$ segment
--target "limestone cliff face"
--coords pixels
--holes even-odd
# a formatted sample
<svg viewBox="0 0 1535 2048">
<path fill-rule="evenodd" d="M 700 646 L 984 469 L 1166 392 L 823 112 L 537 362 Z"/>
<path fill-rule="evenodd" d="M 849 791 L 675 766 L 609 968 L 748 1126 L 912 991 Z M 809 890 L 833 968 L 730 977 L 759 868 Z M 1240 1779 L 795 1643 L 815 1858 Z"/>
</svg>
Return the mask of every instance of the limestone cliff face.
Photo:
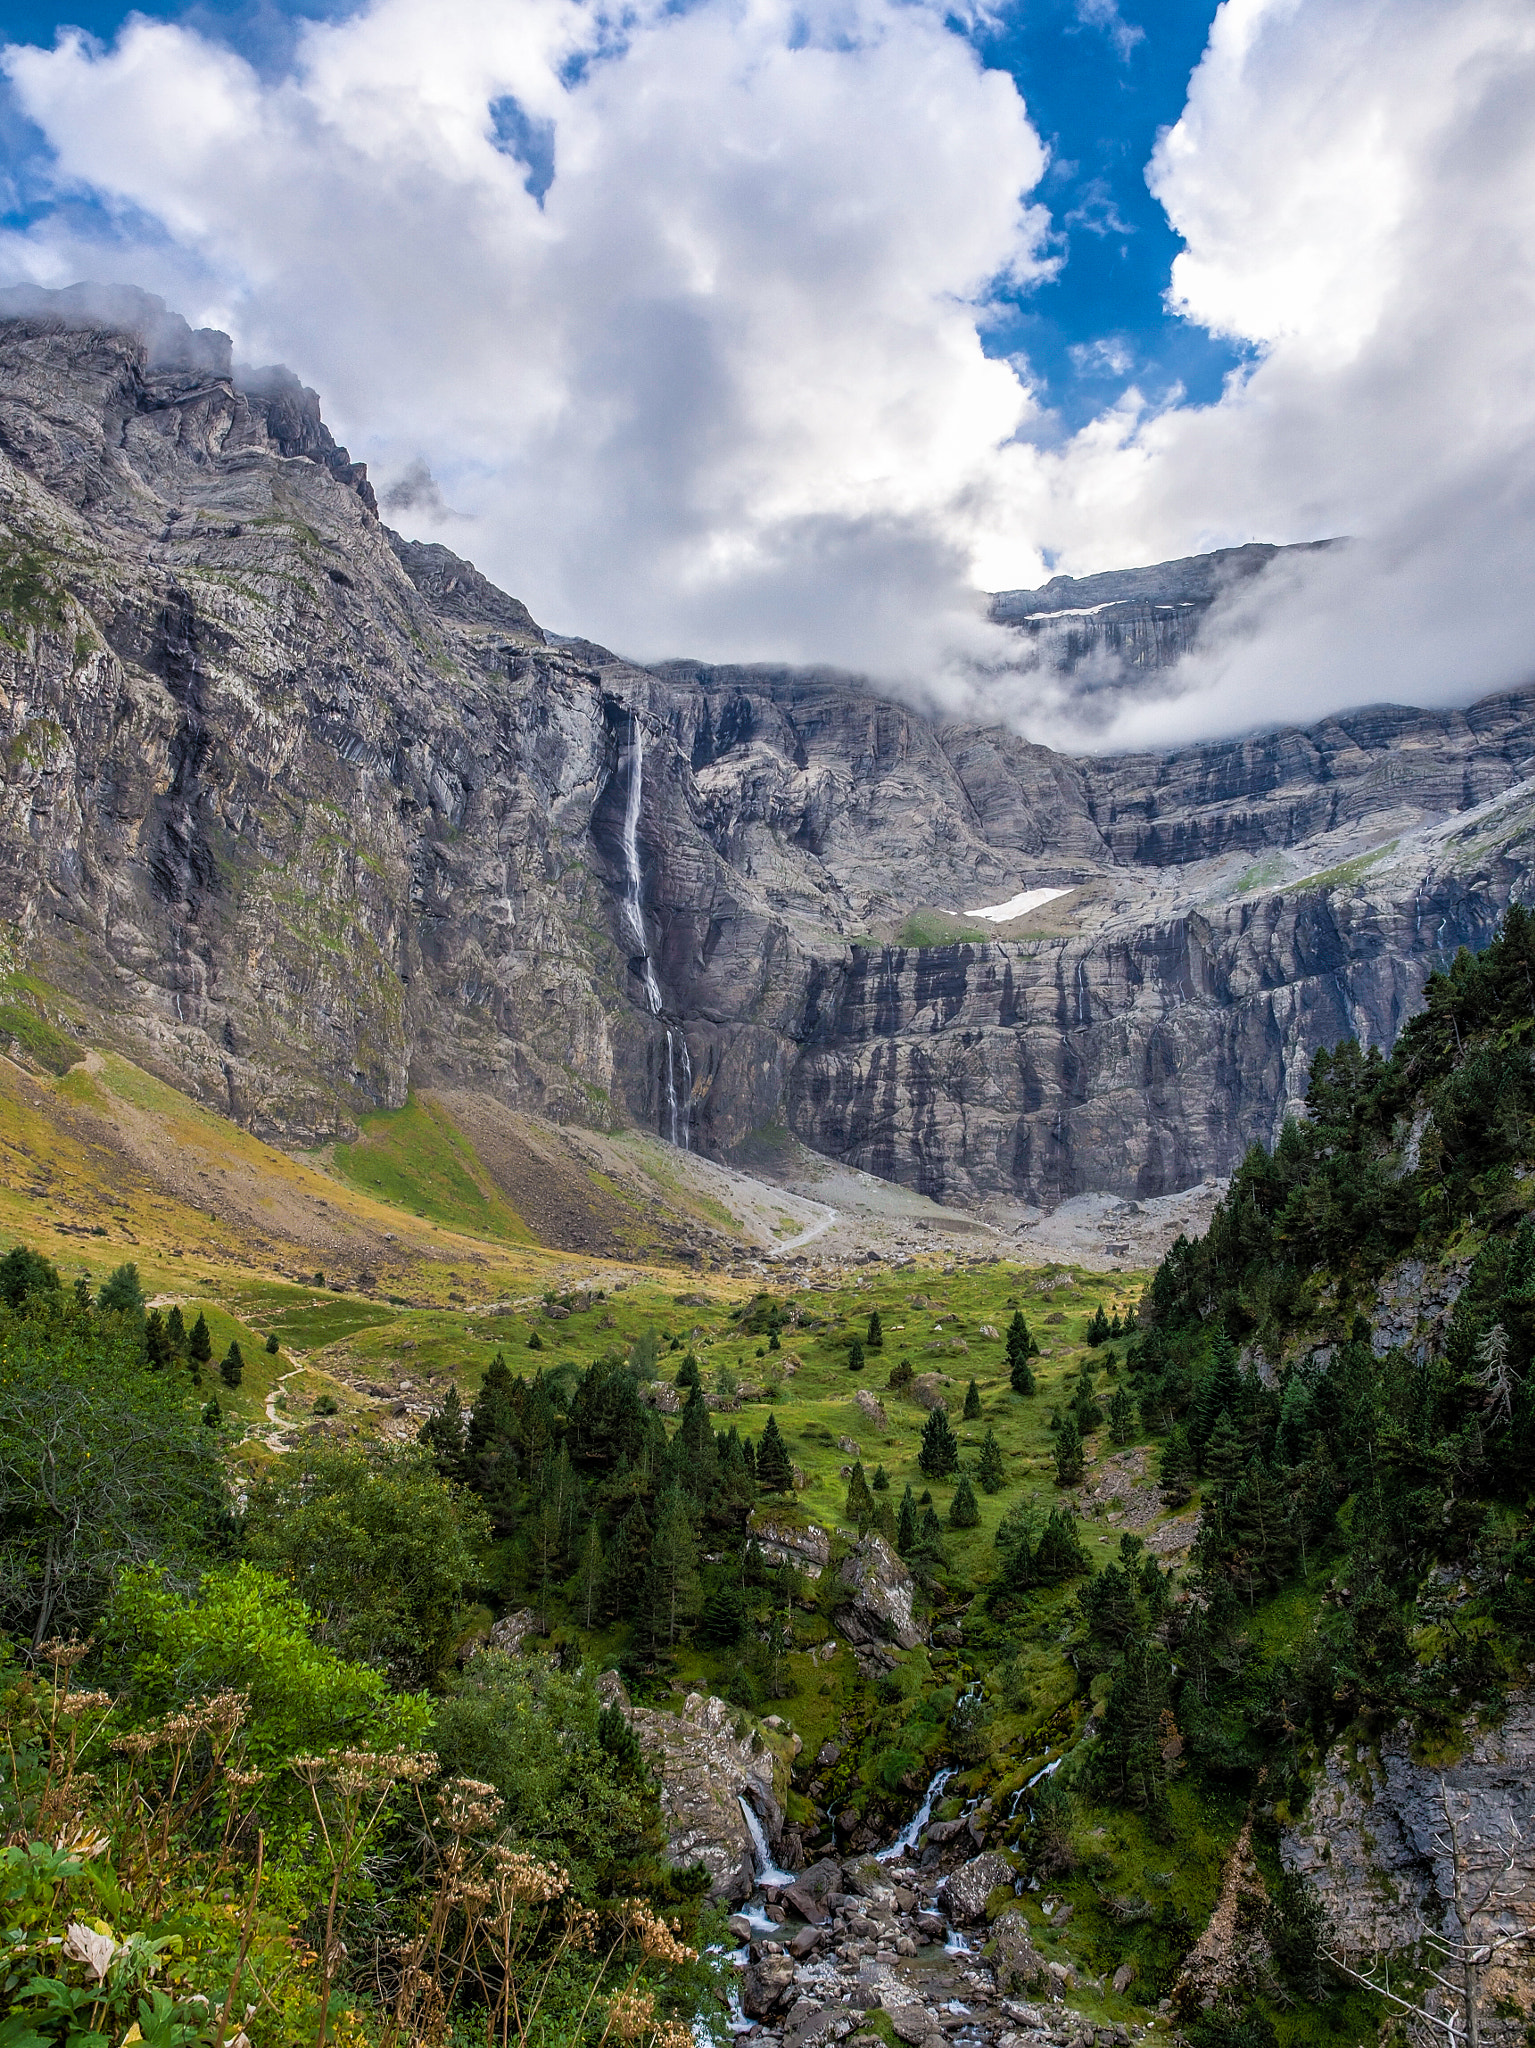
<svg viewBox="0 0 1535 2048">
<path fill-rule="evenodd" d="M 285 372 L 236 373 L 223 342 L 128 294 L 107 314 L 64 293 L 0 302 L 0 936 L 98 1032 L 265 1135 L 312 1142 L 427 1081 L 473 1089 L 560 1120 L 637 1122 L 725 1157 L 758 1156 L 786 1126 L 817 1148 L 949 1200 L 1161 1192 L 1228 1168 L 1252 1138 L 1271 1136 L 1316 1047 L 1351 1032 L 1388 1042 L 1437 959 L 1485 935 L 1528 873 L 1535 702 L 1520 692 L 1453 714 L 1381 709 L 1250 739 L 1117 759 L 1069 759 L 1003 730 L 932 723 L 845 675 L 672 664 L 645 671 L 585 642 L 550 641 L 522 606 L 444 548 L 400 540 L 379 523 L 366 477 L 324 429 L 316 400 Z M 1031 887 L 1063 892 L 1033 916 L 993 928 L 962 916 Z"/>
</svg>

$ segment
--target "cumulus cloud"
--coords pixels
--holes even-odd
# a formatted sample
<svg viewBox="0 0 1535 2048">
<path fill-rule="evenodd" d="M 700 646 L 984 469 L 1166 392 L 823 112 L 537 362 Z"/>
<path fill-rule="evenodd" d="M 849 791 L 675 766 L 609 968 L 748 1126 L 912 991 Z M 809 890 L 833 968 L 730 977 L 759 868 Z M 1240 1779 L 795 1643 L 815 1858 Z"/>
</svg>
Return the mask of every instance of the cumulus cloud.
<svg viewBox="0 0 1535 2048">
<path fill-rule="evenodd" d="M 652 0 L 610 15 L 574 0 L 373 0 L 359 15 L 302 30 L 290 67 L 263 74 L 188 27 L 132 19 L 109 50 L 79 36 L 3 55 L 15 103 L 50 146 L 57 208 L 0 240 L 0 268 L 52 284 L 85 275 L 131 278 L 234 334 L 242 357 L 287 360 L 320 391 L 341 436 L 407 491 L 400 516 L 429 532 L 451 502 L 475 522 L 443 534 L 548 621 L 638 654 L 832 661 L 862 667 L 942 708 L 1002 716 L 1043 738 L 1104 746 L 1243 727 L 1377 699 L 1459 701 L 1535 672 L 1535 391 L 1528 344 L 1535 314 L 1535 15 L 1511 0 L 1224 0 L 1181 119 L 1160 143 L 1148 175 L 1184 245 L 1169 286 L 1180 315 L 1250 345 L 1251 360 L 1213 405 L 1147 401 L 1135 388 L 1069 441 L 1035 411 L 1025 363 L 985 355 L 996 295 L 1049 275 L 1050 221 L 1032 198 L 1045 157 L 1011 79 L 986 69 L 940 5 L 879 0 Z M 1221 546 L 1337 533 L 1357 544 L 1249 586 L 1193 661 L 1147 685 L 1080 694 L 1052 674 L 1007 665 L 1015 643 L 985 622 L 980 590 Z M 1116 9 L 1083 2 L 1081 18 L 1115 33 Z"/>
</svg>

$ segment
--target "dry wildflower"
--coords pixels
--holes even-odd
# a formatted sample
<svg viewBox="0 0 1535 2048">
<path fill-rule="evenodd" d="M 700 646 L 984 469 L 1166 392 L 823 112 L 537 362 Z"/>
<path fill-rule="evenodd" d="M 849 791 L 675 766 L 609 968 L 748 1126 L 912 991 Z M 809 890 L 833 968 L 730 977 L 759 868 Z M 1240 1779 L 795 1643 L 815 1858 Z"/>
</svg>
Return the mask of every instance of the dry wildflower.
<svg viewBox="0 0 1535 2048">
<path fill-rule="evenodd" d="M 544 1864 L 531 1855 L 497 1844 L 490 1850 L 497 1886 L 506 1898 L 517 1903 L 546 1903 L 563 1895 L 571 1887 L 568 1872 L 556 1866 Z"/>
<path fill-rule="evenodd" d="M 37 1647 L 36 1661 L 52 1664 L 56 1673 L 70 1671 L 87 1655 L 92 1645 L 90 1640 L 54 1638 L 45 1641 Z"/>
<path fill-rule="evenodd" d="M 59 1831 L 54 1842 L 54 1848 L 84 1860 L 90 1860 L 104 1853 L 110 1845 L 110 1835 L 78 1814 Z"/>
<path fill-rule="evenodd" d="M 697 1951 L 683 1944 L 676 1937 L 681 1922 L 674 1920 L 669 1924 L 655 1913 L 644 1898 L 633 1897 L 617 1902 L 618 1918 L 626 1936 L 638 1944 L 645 1959 L 671 1965 L 697 1961 Z"/>
<path fill-rule="evenodd" d="M 165 1738 L 162 1730 L 152 1727 L 144 1730 L 130 1732 L 115 1738 L 111 1745 L 113 1752 L 135 1761 L 141 1761 L 156 1748 L 163 1746 Z"/>
<path fill-rule="evenodd" d="M 657 2022 L 655 1999 L 651 1992 L 629 1987 L 610 2001 L 608 2030 L 622 2040 L 632 2042 L 640 2041 L 655 2030 Z"/>
<path fill-rule="evenodd" d="M 245 1770 L 231 1767 L 225 1770 L 224 1781 L 235 1793 L 241 1793 L 251 1790 L 264 1781 L 265 1773 L 258 1769 Z"/>
<path fill-rule="evenodd" d="M 113 1703 L 111 1694 L 103 1690 L 86 1690 L 63 1693 L 55 1696 L 55 1708 L 59 1714 L 73 1717 L 89 1713 L 109 1710 Z"/>
<path fill-rule="evenodd" d="M 103 1934 L 81 1922 L 69 1922 L 61 1952 L 67 1960 L 83 1964 L 98 1984 L 104 1981 L 112 1963 L 119 1951 L 119 1945 L 110 1934 Z"/>
<path fill-rule="evenodd" d="M 464 1776 L 449 1781 L 437 1795 L 437 1804 L 444 1824 L 454 1833 L 467 1834 L 491 1826 L 500 1816 L 504 1803 L 494 1786 Z"/>
<path fill-rule="evenodd" d="M 573 1902 L 567 1904 L 566 1913 L 567 1937 L 572 1948 L 591 1951 L 596 1949 L 599 1924 L 599 1918 L 596 1912 L 581 1904 Z"/>
</svg>

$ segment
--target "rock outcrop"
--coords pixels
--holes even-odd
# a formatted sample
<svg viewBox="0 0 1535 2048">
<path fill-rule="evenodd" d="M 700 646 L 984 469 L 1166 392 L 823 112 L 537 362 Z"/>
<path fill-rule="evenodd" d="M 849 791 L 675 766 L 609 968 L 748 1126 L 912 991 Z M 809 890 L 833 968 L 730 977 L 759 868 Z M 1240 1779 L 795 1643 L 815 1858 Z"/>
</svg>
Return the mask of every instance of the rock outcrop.
<svg viewBox="0 0 1535 2048">
<path fill-rule="evenodd" d="M 830 1561 L 830 1538 L 825 1528 L 815 1523 L 799 1523 L 768 1508 L 756 1507 L 750 1513 L 747 1528 L 748 1538 L 757 1542 L 765 1563 L 772 1566 L 790 1565 L 810 1579 L 818 1580 Z"/>
<path fill-rule="evenodd" d="M 914 1649 L 924 1638 L 913 1616 L 915 1586 L 911 1574 L 885 1539 L 872 1531 L 863 1536 L 838 1569 L 838 1583 L 845 1591 L 845 1603 L 836 1610 L 836 1623 L 855 1648 L 873 1641 L 889 1641 L 903 1649 Z"/>
<path fill-rule="evenodd" d="M 1535 1771 L 1535 1696 L 1526 1691 L 1513 1697 L 1500 1724 L 1474 1726 L 1462 1755 L 1440 1766 L 1414 1762 L 1406 1725 L 1389 1734 L 1375 1751 L 1338 1743 L 1328 1753 L 1300 1820 L 1280 1839 L 1284 1867 L 1300 1875 L 1322 1906 L 1338 1953 L 1362 1969 L 1373 1956 L 1410 1953 L 1425 1934 L 1490 1952 L 1477 1984 L 1482 2039 L 1515 2043 L 1535 2011 L 1535 1955 L 1529 1942 L 1500 1945 L 1515 1930 L 1535 1926 L 1535 1845 L 1529 1824 Z M 1463 1926 L 1456 1900 L 1470 1909 Z M 1458 1982 L 1458 1970 L 1441 1965 Z"/>
<path fill-rule="evenodd" d="M 607 1703 L 621 1705 L 632 1728 L 653 1763 L 661 1784 L 661 1801 L 668 1832 L 668 1855 L 679 1868 L 700 1861 L 709 1869 L 712 1895 L 734 1902 L 748 1897 L 755 1883 L 757 1845 L 741 1802 L 753 1808 L 766 1843 L 776 1843 L 782 1831 L 787 1774 L 770 1745 L 752 1731 L 735 1732 L 744 1716 L 718 1697 L 690 1694 L 680 1715 L 631 1705 L 615 1673 L 604 1674 L 603 1691 Z"/>
<path fill-rule="evenodd" d="M 1070 759 L 1001 729 L 931 722 L 846 675 L 669 663 L 643 670 L 590 643 L 554 638 L 466 561 L 381 527 L 367 480 L 289 372 L 236 373 L 225 337 L 191 329 L 141 294 L 48 294 L 0 294 L 0 521 L 6 615 L 0 650 L 0 917 L 9 954 L 57 991 L 76 1023 L 262 1135 L 307 1144 L 351 1135 L 359 1117 L 429 1085 L 567 1122 L 628 1120 L 726 1159 L 754 1156 L 785 1125 L 813 1148 L 948 1201 L 1057 1201 L 1088 1188 L 1150 1197 L 1228 1170 L 1255 1139 L 1272 1139 L 1317 1046 L 1348 1035 L 1388 1044 L 1437 961 L 1485 938 L 1528 874 L 1535 817 L 1535 699 L 1513 691 L 1458 712 L 1375 708 L 1316 725 L 1152 754 Z M 1137 571 L 1135 588 L 1072 606 L 1041 592 L 1005 613 L 1025 622 L 1161 600 Z M 1066 892 L 1035 914 L 966 938 L 963 913 L 1038 886 Z M 1233 565 L 1204 557 L 1174 580 L 1219 585 Z"/>
</svg>

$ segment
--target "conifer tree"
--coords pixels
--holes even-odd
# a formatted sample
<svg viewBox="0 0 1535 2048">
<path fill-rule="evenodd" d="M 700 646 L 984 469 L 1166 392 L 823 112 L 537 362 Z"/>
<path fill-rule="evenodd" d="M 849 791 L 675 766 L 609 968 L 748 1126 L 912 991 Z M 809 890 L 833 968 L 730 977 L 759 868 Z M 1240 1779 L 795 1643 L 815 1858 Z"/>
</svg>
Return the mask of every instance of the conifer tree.
<svg viewBox="0 0 1535 2048">
<path fill-rule="evenodd" d="M 876 1502 L 875 1519 L 875 1527 L 885 1542 L 893 1548 L 898 1547 L 897 1541 L 898 1533 L 896 1519 L 887 1496 L 883 1497 Z"/>
<path fill-rule="evenodd" d="M 575 1604 L 583 1619 L 583 1626 L 590 1629 L 599 1606 L 605 1576 L 606 1560 L 602 1542 L 598 1516 L 593 1515 L 586 1528 L 577 1564 L 575 1586 Z"/>
<path fill-rule="evenodd" d="M 699 1362 L 693 1351 L 689 1348 L 675 1377 L 675 1384 L 680 1388 L 690 1389 L 699 1387 L 702 1383 Z"/>
<path fill-rule="evenodd" d="M 770 1415 L 757 1447 L 756 1462 L 756 1480 L 760 1492 L 787 1493 L 793 1490 L 793 1469 L 789 1454 L 777 1427 L 776 1416 Z"/>
<path fill-rule="evenodd" d="M 538 1330 L 534 1327 L 528 1335 L 526 1348 L 537 1351 L 544 1349 L 543 1341 Z"/>
<path fill-rule="evenodd" d="M 630 1619 L 644 1576 L 651 1546 L 652 1530 L 643 1499 L 635 1499 L 619 1522 L 607 1551 L 603 1588 L 604 1605 L 610 1618 Z"/>
<path fill-rule="evenodd" d="M 467 1421 L 456 1385 L 450 1384 L 441 1408 L 428 1417 L 418 1433 L 418 1439 L 427 1449 L 439 1474 L 445 1479 L 456 1482 L 464 1480 Z"/>
<path fill-rule="evenodd" d="M 896 1548 L 904 1557 L 914 1549 L 917 1538 L 918 1525 L 916 1503 L 909 1482 L 905 1488 L 897 1519 Z"/>
<path fill-rule="evenodd" d="M 697 1571 L 697 1549 L 686 1501 L 680 1489 L 672 1487 L 662 1500 L 640 1596 L 642 1637 L 651 1648 L 673 1649 L 697 1617 L 702 1598 Z"/>
<path fill-rule="evenodd" d="M 1194 1475 L 1194 1459 L 1186 1430 L 1178 1424 L 1169 1433 L 1162 1447 L 1159 1464 L 1159 1487 L 1163 1502 L 1170 1507 L 1182 1506 L 1191 1497 Z"/>
<path fill-rule="evenodd" d="M 1240 1434 L 1229 1412 L 1223 1410 L 1214 1425 L 1204 1453 L 1205 1498 L 1219 1516 L 1223 1516 L 1244 1475 L 1248 1460 Z"/>
<path fill-rule="evenodd" d="M 135 1263 L 127 1262 L 115 1269 L 102 1284 L 97 1296 L 97 1307 L 100 1311 L 121 1313 L 135 1317 L 143 1315 L 146 1303 Z"/>
<path fill-rule="evenodd" d="M 204 1312 L 199 1311 L 188 1341 L 188 1354 L 195 1370 L 211 1361 L 212 1353 L 212 1340 Z"/>
<path fill-rule="evenodd" d="M 222 1421 L 222 1412 L 216 1397 L 211 1397 L 201 1411 L 201 1422 L 209 1428 L 217 1429 Z"/>
<path fill-rule="evenodd" d="M 976 1527 L 980 1521 L 980 1513 L 973 1486 L 968 1474 L 962 1474 L 950 1507 L 949 1520 L 951 1526 L 957 1529 Z"/>
<path fill-rule="evenodd" d="M 243 1376 L 243 1358 L 238 1341 L 232 1339 L 219 1369 L 222 1380 L 232 1391 L 240 1386 Z"/>
<path fill-rule="evenodd" d="M 758 1484 L 756 1452 L 752 1440 L 748 1437 L 741 1440 L 741 1449 L 742 1461 L 748 1478 L 755 1489 Z"/>
<path fill-rule="evenodd" d="M 861 1461 L 855 1461 L 849 1478 L 844 1512 L 847 1519 L 857 1527 L 860 1536 L 875 1520 L 874 1500 L 867 1483 Z"/>
<path fill-rule="evenodd" d="M 944 1408 L 941 1404 L 930 1412 L 923 1433 L 918 1459 L 920 1470 L 930 1479 L 943 1478 L 957 1470 L 959 1463 L 959 1448 Z"/>
<path fill-rule="evenodd" d="M 1223 1329 L 1217 1334 L 1209 1362 L 1198 1380 L 1188 1426 L 1188 1435 L 1198 1471 L 1203 1472 L 1203 1455 L 1221 1413 L 1228 1409 L 1235 1413 L 1239 1405 L 1240 1377 L 1235 1346 Z"/>
<path fill-rule="evenodd" d="M 1086 1327 L 1085 1339 L 1090 1348 L 1096 1348 L 1108 1340 L 1110 1333 L 1110 1326 L 1101 1303 L 1096 1308 Z"/>
<path fill-rule="evenodd" d="M 1005 1471 L 1002 1453 L 993 1430 L 988 1427 L 982 1442 L 977 1475 L 983 1490 L 990 1494 L 1000 1491 L 1005 1483 Z"/>
<path fill-rule="evenodd" d="M 881 1463 L 877 1468 L 870 1485 L 874 1492 L 879 1493 L 887 1491 L 890 1483 L 884 1467 Z"/>
<path fill-rule="evenodd" d="M 1134 1405 L 1127 1390 L 1121 1386 L 1116 1389 L 1110 1401 L 1108 1413 L 1108 1421 L 1111 1435 L 1116 1445 L 1124 1446 L 1131 1441 L 1135 1433 L 1135 1420 Z"/>
<path fill-rule="evenodd" d="M 1029 1361 L 1037 1348 L 1030 1336 L 1022 1311 L 1018 1310 L 1014 1314 L 1007 1333 L 1006 1346 L 1010 1384 L 1014 1392 L 1026 1396 L 1035 1393 L 1036 1383 Z"/>
<path fill-rule="evenodd" d="M 746 1618 L 744 1601 L 739 1588 L 731 1583 L 715 1587 L 704 1602 L 698 1632 L 699 1641 L 709 1648 L 728 1648 L 738 1643 L 744 1631 Z"/>
<path fill-rule="evenodd" d="M 866 1347 L 869 1352 L 883 1350 L 883 1333 L 880 1315 L 877 1309 L 869 1315 L 866 1339 Z"/>
<path fill-rule="evenodd" d="M 1080 1541 L 1074 1517 L 1063 1509 L 1054 1509 L 1048 1516 L 1032 1561 L 1034 1575 L 1041 1584 L 1053 1584 L 1072 1576 L 1085 1573 L 1090 1569 L 1090 1561 Z"/>
<path fill-rule="evenodd" d="M 855 1337 L 850 1344 L 848 1358 L 848 1369 L 855 1372 L 863 1371 L 865 1364 L 865 1356 L 863 1343 Z"/>
<path fill-rule="evenodd" d="M 917 1551 L 942 1561 L 945 1555 L 944 1551 L 942 1526 L 934 1507 L 929 1506 L 923 1513 L 917 1532 Z"/>
<path fill-rule="evenodd" d="M 268 1355 L 274 1356 L 278 1355 L 280 1348 L 279 1337 L 273 1332 L 268 1334 L 265 1343 L 265 1350 Z"/>
<path fill-rule="evenodd" d="M 178 1356 L 186 1356 L 188 1339 L 180 1304 L 174 1304 L 167 1315 L 165 1324 L 167 1341 L 173 1352 Z"/>
<path fill-rule="evenodd" d="M 969 1381 L 963 1409 L 962 1419 L 966 1421 L 981 1420 L 982 1410 L 977 1381 L 973 1378 Z"/>
<path fill-rule="evenodd" d="M 159 1369 L 170 1363 L 174 1353 L 167 1332 L 164 1319 L 159 1310 L 152 1310 L 146 1320 L 144 1336 L 146 1360 L 152 1369 Z"/>
<path fill-rule="evenodd" d="M 1062 1417 L 1057 1433 L 1054 1452 L 1057 1482 L 1063 1486 L 1075 1486 L 1082 1478 L 1085 1468 L 1082 1440 L 1074 1409 L 1068 1409 Z"/>
</svg>

